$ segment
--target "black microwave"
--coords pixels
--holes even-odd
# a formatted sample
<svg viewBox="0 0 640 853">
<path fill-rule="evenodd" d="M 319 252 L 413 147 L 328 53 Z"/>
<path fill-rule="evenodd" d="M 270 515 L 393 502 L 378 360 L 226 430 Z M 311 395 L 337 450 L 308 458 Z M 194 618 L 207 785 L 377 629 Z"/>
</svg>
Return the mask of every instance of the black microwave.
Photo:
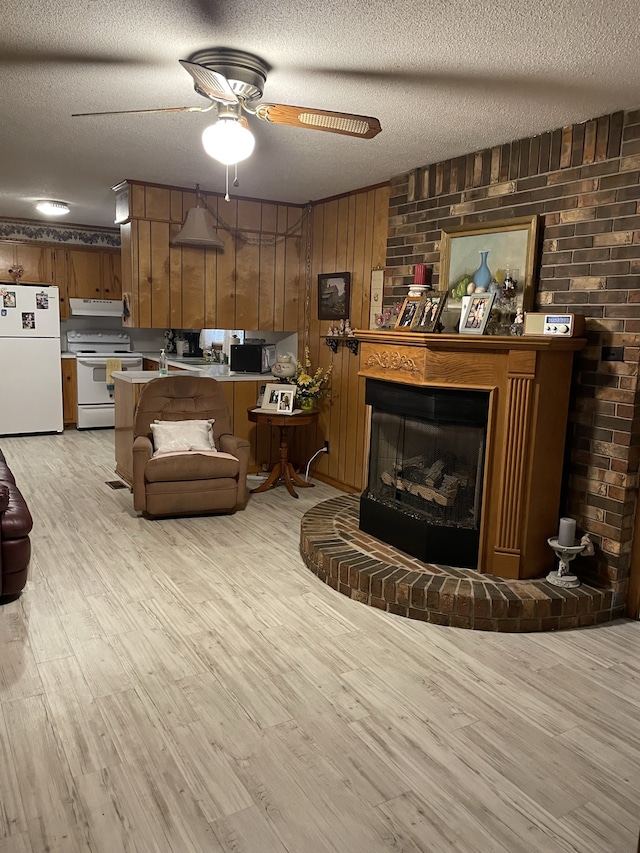
<svg viewBox="0 0 640 853">
<path fill-rule="evenodd" d="M 273 365 L 276 359 L 276 346 L 273 344 L 232 344 L 230 347 L 230 369 L 232 372 L 255 373 L 270 373 Z"/>
</svg>

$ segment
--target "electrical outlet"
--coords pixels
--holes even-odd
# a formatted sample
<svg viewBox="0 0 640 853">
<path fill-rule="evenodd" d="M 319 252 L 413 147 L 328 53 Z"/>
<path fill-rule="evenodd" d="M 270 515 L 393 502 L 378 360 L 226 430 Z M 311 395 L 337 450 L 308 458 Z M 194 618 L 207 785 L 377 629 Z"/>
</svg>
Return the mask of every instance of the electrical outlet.
<svg viewBox="0 0 640 853">
<path fill-rule="evenodd" d="M 620 362 L 624 361 L 624 347 L 620 346 L 602 346 L 602 361 L 616 362 Z"/>
<path fill-rule="evenodd" d="M 324 444 L 324 448 L 327 453 L 329 453 L 329 441 L 327 440 L 325 440 Z"/>
</svg>

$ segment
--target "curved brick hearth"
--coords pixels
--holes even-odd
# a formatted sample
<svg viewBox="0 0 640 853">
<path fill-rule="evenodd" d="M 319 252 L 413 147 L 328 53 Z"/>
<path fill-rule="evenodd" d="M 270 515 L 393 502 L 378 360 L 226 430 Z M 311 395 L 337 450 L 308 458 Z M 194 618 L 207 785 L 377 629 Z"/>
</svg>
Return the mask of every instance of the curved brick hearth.
<svg viewBox="0 0 640 853">
<path fill-rule="evenodd" d="M 331 587 L 356 600 L 398 615 L 453 627 L 511 632 L 543 631 L 587 626 L 613 619 L 611 592 L 586 585 L 573 589 L 561 589 L 541 580 L 504 580 L 469 570 L 425 564 L 359 530 L 358 524 L 359 500 L 357 496 L 345 495 L 321 503 L 306 512 L 301 523 L 300 552 L 308 568 Z"/>
</svg>

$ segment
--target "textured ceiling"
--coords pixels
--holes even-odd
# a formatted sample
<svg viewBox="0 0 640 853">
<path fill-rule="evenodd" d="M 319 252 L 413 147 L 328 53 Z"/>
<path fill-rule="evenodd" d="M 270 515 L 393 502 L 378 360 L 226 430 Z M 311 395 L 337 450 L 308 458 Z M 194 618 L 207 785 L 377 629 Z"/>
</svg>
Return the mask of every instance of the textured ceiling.
<svg viewBox="0 0 640 853">
<path fill-rule="evenodd" d="M 604 6 L 585 0 L 541 0 L 523 4 L 507 0 L 408 0 L 399 4 L 369 0 L 329 0 L 323 4 L 300 0 L 115 0 L 4 0 L 0 41 L 0 217 L 37 218 L 32 202 L 44 197 L 69 201 L 73 223 L 113 225 L 114 204 L 110 187 L 125 178 L 224 191 L 224 168 L 204 154 L 199 136 L 212 117 L 196 113 L 72 118 L 71 113 L 204 104 L 178 60 L 206 47 L 221 46 L 245 50 L 261 56 L 271 67 L 265 90 L 265 100 L 377 116 L 384 130 L 373 141 L 249 121 L 257 140 L 254 155 L 240 166 L 238 195 L 304 203 L 383 181 L 408 169 L 640 104 L 640 4 L 635 0 L 614 0 Z"/>
</svg>

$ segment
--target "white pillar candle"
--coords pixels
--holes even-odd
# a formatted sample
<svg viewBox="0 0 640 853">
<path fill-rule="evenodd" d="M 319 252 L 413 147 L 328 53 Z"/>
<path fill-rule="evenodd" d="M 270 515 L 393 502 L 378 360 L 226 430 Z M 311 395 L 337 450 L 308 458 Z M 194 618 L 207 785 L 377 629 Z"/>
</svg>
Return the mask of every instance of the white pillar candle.
<svg viewBox="0 0 640 853">
<path fill-rule="evenodd" d="M 565 547 L 571 547 L 575 545 L 576 521 L 571 518 L 561 518 L 559 523 L 558 544 Z"/>
</svg>

